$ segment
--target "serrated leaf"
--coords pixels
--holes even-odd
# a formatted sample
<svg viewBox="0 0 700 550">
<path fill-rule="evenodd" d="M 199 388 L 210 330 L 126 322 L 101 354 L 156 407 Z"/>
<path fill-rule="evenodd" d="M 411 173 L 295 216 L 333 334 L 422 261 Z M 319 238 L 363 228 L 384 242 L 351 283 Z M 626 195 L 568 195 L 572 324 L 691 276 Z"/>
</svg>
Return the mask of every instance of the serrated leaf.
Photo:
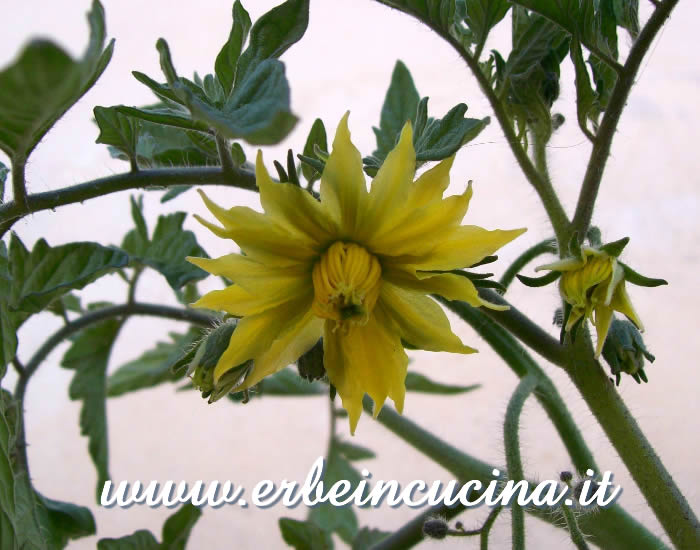
<svg viewBox="0 0 700 550">
<path fill-rule="evenodd" d="M 309 520 L 327 532 L 335 532 L 347 543 L 351 543 L 358 531 L 358 523 L 356 515 L 351 505 L 340 507 L 335 507 L 328 502 L 324 502 L 310 509 Z M 341 480 L 348 480 L 353 488 L 363 479 L 358 472 L 340 452 L 334 439 L 332 440 L 328 456 L 326 458 L 326 465 L 323 479 L 324 487 L 329 487 Z"/>
<path fill-rule="evenodd" d="M 402 129 L 407 121 L 414 122 L 417 108 L 420 98 L 410 73 L 404 63 L 399 60 L 396 63 L 392 73 L 390 84 L 385 97 L 381 112 L 379 128 L 373 128 L 378 146 L 372 156 L 383 160 L 394 147 Z"/>
<path fill-rule="evenodd" d="M 190 503 L 186 503 L 175 513 L 168 518 L 164 524 L 162 530 L 162 542 L 160 546 L 160 550 L 185 550 L 188 539 L 195 524 L 202 514 L 201 510 Z"/>
<path fill-rule="evenodd" d="M 69 389 L 70 400 L 78 400 L 82 402 L 80 418 L 81 433 L 89 438 L 88 450 L 98 473 L 96 496 L 98 501 L 105 482 L 110 479 L 106 411 L 106 371 L 112 347 L 121 325 L 120 320 L 110 319 L 89 327 L 79 334 L 63 357 L 61 366 L 75 371 Z"/>
<path fill-rule="evenodd" d="M 202 335 L 202 331 L 193 327 L 186 334 L 169 333 L 170 341 L 166 342 L 157 342 L 154 348 L 147 351 L 138 358 L 117 368 L 115 372 L 108 377 L 107 384 L 107 397 L 115 397 L 142 389 L 153 387 L 164 382 L 169 382 L 181 379 L 184 373 L 174 374 L 172 369 Z"/>
<path fill-rule="evenodd" d="M 130 254 L 132 260 L 155 269 L 163 275 L 173 289 L 177 290 L 189 282 L 200 280 L 208 276 L 204 271 L 185 260 L 186 256 L 208 257 L 205 252 L 199 245 L 194 234 L 188 230 L 183 230 L 182 226 L 186 216 L 185 212 L 177 212 L 172 214 L 159 216 L 153 235 L 150 240 L 144 239 L 138 230 L 132 230 L 126 235 L 121 247 Z"/>
<path fill-rule="evenodd" d="M 613 0 L 613 7 L 616 20 L 618 26 L 625 28 L 633 39 L 636 39 L 640 31 L 639 16 L 639 0 Z"/>
<path fill-rule="evenodd" d="M 106 538 L 98 541 L 97 546 L 97 550 L 160 550 L 160 545 L 152 533 L 146 530 L 139 530 L 132 534 L 121 538 Z"/>
<path fill-rule="evenodd" d="M 460 394 L 469 392 L 480 388 L 481 384 L 476 384 L 467 386 L 442 384 L 431 380 L 427 377 L 421 374 L 414 372 L 408 372 L 405 383 L 407 391 L 412 391 L 424 393 L 430 393 L 448 395 Z"/>
<path fill-rule="evenodd" d="M 365 550 L 380 542 L 392 533 L 373 528 L 364 527 L 359 530 L 355 538 L 352 542 L 351 550 Z"/>
<path fill-rule="evenodd" d="M 446 36 L 454 20 L 455 4 L 454 0 L 383 0 L 382 3 L 410 14 L 434 28 L 440 31 L 443 36 Z"/>
<path fill-rule="evenodd" d="M 27 158 L 39 141 L 60 117 L 90 88 L 105 69 L 111 57 L 114 40 L 103 50 L 105 35 L 104 10 L 98 0 L 94 0 L 88 16 L 90 35 L 88 47 L 82 59 L 76 61 L 58 45 L 47 40 L 35 39 L 24 48 L 14 63 L 0 73 L 0 148 L 13 158 Z"/>
<path fill-rule="evenodd" d="M 453 154 L 462 146 L 476 137 L 490 121 L 488 117 L 481 119 L 464 118 L 467 108 L 466 104 L 461 103 L 451 109 L 443 118 L 429 121 L 422 132 L 416 135 L 414 141 L 417 162 L 422 162 L 445 159 Z"/>
<path fill-rule="evenodd" d="M 462 15 L 463 19 L 457 21 L 458 24 L 464 22 L 467 26 L 470 33 L 470 37 L 472 42 L 483 45 L 491 29 L 503 19 L 510 8 L 510 4 L 504 0 L 456 0 L 455 19 Z"/>
<path fill-rule="evenodd" d="M 313 124 L 308 135 L 303 151 L 304 156 L 312 158 L 315 156 L 315 147 L 318 147 L 324 151 L 328 151 L 327 137 L 325 127 L 321 119 L 317 118 Z M 306 163 L 302 163 L 302 172 L 305 179 L 309 182 L 314 182 L 320 178 L 321 173 Z"/>
<path fill-rule="evenodd" d="M 374 452 L 367 448 L 344 441 L 336 439 L 334 443 L 337 451 L 349 461 L 360 460 L 375 458 L 376 454 Z"/>
<path fill-rule="evenodd" d="M 235 0 L 232 10 L 233 24 L 227 41 L 220 51 L 216 59 L 215 66 L 215 71 L 223 87 L 224 93 L 228 96 L 233 86 L 235 79 L 237 63 L 251 27 L 251 20 L 249 14 L 243 7 L 239 0 Z"/>
<path fill-rule="evenodd" d="M 180 97 L 166 84 L 162 84 L 157 82 L 146 75 L 138 71 L 132 71 L 132 74 L 137 80 L 151 89 L 159 100 L 164 100 L 173 102 L 184 106 L 184 103 Z"/>
<path fill-rule="evenodd" d="M 280 57 L 289 47 L 301 39 L 308 27 L 309 7 L 309 0 L 288 0 L 261 16 L 252 27 L 248 46 L 238 59 L 235 82 L 237 87 L 244 81 L 266 60 Z"/>
<path fill-rule="evenodd" d="M 251 144 L 258 145 L 267 145 L 276 144 L 289 134 L 298 120 L 290 111 L 290 93 L 282 63 L 274 59 L 268 59 L 259 64 L 245 78 L 242 82 L 238 83 L 222 109 L 204 102 L 185 88 L 181 88 L 183 94 L 194 119 L 202 121 L 222 136 L 232 139 L 242 139 Z"/>
<path fill-rule="evenodd" d="M 16 446 L 19 427 L 19 405 L 6 390 L 0 389 L 0 548 L 11 550 L 26 548 L 45 550 L 51 550 L 55 548 L 49 545 L 49 536 L 46 512 L 31 486 L 26 470 L 18 463 Z"/>
<path fill-rule="evenodd" d="M 332 539 L 330 534 L 310 521 L 301 521 L 288 518 L 279 518 L 279 527 L 284 541 L 290 546 L 298 550 L 332 550 L 334 547 Z"/>
<path fill-rule="evenodd" d="M 117 108 L 113 107 L 107 108 L 98 106 L 93 109 L 93 112 L 100 131 L 95 143 L 100 143 L 112 146 L 123 152 L 134 164 L 136 161 L 136 147 L 138 139 L 138 122 L 122 113 Z"/>
<path fill-rule="evenodd" d="M 183 193 L 191 189 L 193 187 L 189 185 L 176 185 L 178 186 L 173 186 L 169 188 L 163 195 L 160 200 L 161 203 L 164 203 L 174 199 Z"/>
<path fill-rule="evenodd" d="M 591 85 L 590 79 L 586 65 L 584 61 L 581 46 L 577 38 L 573 38 L 570 47 L 570 54 L 575 70 L 575 82 L 577 97 L 577 116 L 579 124 L 582 128 L 587 128 L 587 122 L 590 117 L 594 122 L 598 119 L 593 109 L 596 99 L 596 95 Z"/>
<path fill-rule="evenodd" d="M 12 293 L 10 304 L 11 309 L 27 313 L 34 313 L 40 311 L 56 298 L 72 289 L 80 289 L 104 274 L 127 265 L 129 260 L 128 256 L 118 249 L 105 247 L 95 243 L 84 242 L 72 243 L 51 248 L 42 238 L 37 242 L 29 254 L 17 236 L 13 234 L 10 242 Z"/>
</svg>

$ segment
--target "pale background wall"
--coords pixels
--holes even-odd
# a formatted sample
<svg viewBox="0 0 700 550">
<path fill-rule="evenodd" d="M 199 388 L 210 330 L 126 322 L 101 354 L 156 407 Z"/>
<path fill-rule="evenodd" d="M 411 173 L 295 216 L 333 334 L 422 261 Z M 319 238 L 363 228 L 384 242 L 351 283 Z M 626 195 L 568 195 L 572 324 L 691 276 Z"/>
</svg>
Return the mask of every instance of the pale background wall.
<svg viewBox="0 0 700 550">
<path fill-rule="evenodd" d="M 658 360 L 648 371 L 650 384 L 639 386 L 627 377 L 619 390 L 693 506 L 700 507 L 696 371 L 700 341 L 696 337 L 698 242 L 697 146 L 700 117 L 697 101 L 700 68 L 688 45 L 700 12 L 698 3 L 682 1 L 642 70 L 619 129 L 594 219 L 609 240 L 631 236 L 625 259 L 643 273 L 668 278 L 670 286 L 657 289 L 632 288 L 631 296 L 647 327 L 646 342 Z M 303 480 L 312 461 L 326 449 L 327 405 L 323 397 L 294 400 L 267 398 L 243 407 L 204 404 L 194 393 L 175 394 L 168 386 L 108 401 L 112 475 L 115 480 L 231 480 L 250 489 L 260 478 Z M 431 96 L 431 113 L 440 116 L 458 101 L 468 102 L 472 116 L 489 115 L 488 106 L 455 53 L 416 21 L 368 1 L 314 0 L 308 34 L 283 57 L 291 84 L 293 109 L 302 119 L 284 146 L 265 149 L 268 166 L 291 146 L 300 150 L 314 117 L 321 116 L 331 132 L 345 109 L 350 109 L 354 141 L 365 154 L 373 149 L 372 133 L 395 60 L 400 57 L 412 71 L 420 94 Z M 91 121 L 93 105 L 142 104 L 153 101 L 151 93 L 129 75 L 134 68 L 161 80 L 154 43 L 159 36 L 168 38 L 177 69 L 183 75 L 209 72 L 230 28 L 230 0 L 191 2 L 104 0 L 109 36 L 117 38 L 114 58 L 100 81 L 56 126 L 33 154 L 27 173 L 30 192 L 49 190 L 127 169 L 125 164 L 109 158 L 105 147 L 93 143 L 98 131 Z M 52 498 L 92 505 L 101 536 L 119 536 L 145 527 L 158 534 L 168 509 L 100 509 L 93 504 L 95 472 L 78 429 L 79 404 L 66 400 L 71 373 L 58 367 L 65 343 L 51 355 L 28 387 L 27 424 L 32 478 L 39 489 Z M 404 414 L 480 458 L 502 464 L 501 423 L 507 400 L 517 381 L 471 329 L 455 321 L 456 331 L 482 353 L 471 357 L 415 352 L 414 368 L 444 382 L 485 384 L 483 389 L 467 396 L 437 399 L 409 393 Z M 466 221 L 492 228 L 529 226 L 530 232 L 502 252 L 498 274 L 521 249 L 548 236 L 545 214 L 519 171 L 495 123 L 460 153 L 453 172 L 454 185 L 461 188 L 467 179 L 475 180 L 475 197 Z M 132 225 L 126 193 L 31 216 L 13 227 L 28 246 L 43 236 L 53 245 L 87 238 L 117 244 Z M 0 35 L 0 67 L 10 62 L 27 37 L 39 34 L 54 38 L 76 56 L 82 53 L 88 36 L 84 16 L 90 2 L 27 0 L 21 4 L 2 0 L 3 31 Z M 191 548 L 283 547 L 276 523 L 278 516 L 304 517 L 305 509 L 206 509 L 193 533 Z M 362 463 L 378 479 L 451 479 L 448 475 L 365 416 L 353 441 L 376 450 L 380 458 Z M 575 128 L 573 74 L 566 62 L 559 108 L 569 120 L 550 143 L 552 173 L 567 209 L 572 212 L 589 145 Z M 624 490 L 620 503 L 657 532 L 662 531 L 573 386 L 555 367 L 547 365 L 601 464 L 615 473 Z M 538 405 L 529 402 L 524 416 L 523 441 L 526 470 L 532 477 L 552 478 L 571 464 Z M 137 356 L 178 324 L 135 318 L 126 325 L 111 360 L 112 369 Z M 546 326 L 557 303 L 555 287 L 529 291 L 515 284 L 509 299 Z M 49 314 L 34 317 L 21 331 L 20 357 L 26 359 L 61 323 Z M 152 223 L 159 213 L 180 210 L 203 213 L 204 209 L 193 191 L 161 207 L 158 194 L 145 194 L 147 214 Z M 416 514 L 412 509 L 384 509 L 359 512 L 362 524 L 392 530 Z M 564 548 L 570 544 L 565 533 L 529 519 L 532 548 Z M 113 275 L 82 291 L 83 300 L 124 299 L 124 285 Z M 171 291 L 159 275 L 143 276 L 138 298 L 174 304 Z M 186 223 L 211 255 L 225 254 L 231 247 L 188 219 Z M 256 205 L 257 196 L 243 191 L 209 188 L 219 202 Z M 246 2 L 254 20 L 277 2 L 270 0 Z M 505 547 L 509 538 L 507 516 L 502 516 L 495 547 Z M 485 508 L 461 516 L 466 525 L 476 525 L 486 512 Z M 94 548 L 96 537 L 73 543 L 70 548 Z M 475 543 L 457 539 L 442 547 L 473 548 Z M 502 29 L 495 40 L 507 40 L 508 29 Z M 5 386 L 14 384 L 13 374 L 7 375 Z M 215 289 L 216 280 L 202 286 Z"/>
</svg>

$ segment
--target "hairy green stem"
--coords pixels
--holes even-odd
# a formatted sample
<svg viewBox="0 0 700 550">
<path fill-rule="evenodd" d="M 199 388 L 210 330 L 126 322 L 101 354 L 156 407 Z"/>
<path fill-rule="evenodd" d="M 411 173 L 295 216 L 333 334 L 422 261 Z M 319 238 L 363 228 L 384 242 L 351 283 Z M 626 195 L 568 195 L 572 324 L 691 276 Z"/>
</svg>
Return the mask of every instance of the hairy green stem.
<svg viewBox="0 0 700 550">
<path fill-rule="evenodd" d="M 469 68 L 487 99 L 502 130 L 511 150 L 524 174 L 539 196 L 551 221 L 560 244 L 566 242 L 564 239 L 569 222 L 568 218 L 550 182 L 546 179 L 542 178 L 525 151 L 502 104 L 479 65 L 479 61 L 466 50 L 462 46 L 456 39 L 431 21 L 422 19 L 419 15 L 404 4 L 400 4 L 387 0 L 375 0 L 381 4 L 397 9 L 418 19 L 435 32 L 454 48 Z"/>
<path fill-rule="evenodd" d="M 533 260 L 541 255 L 548 253 L 555 253 L 556 249 L 556 241 L 553 239 L 545 239 L 527 250 L 517 257 L 504 273 L 499 281 L 500 284 L 507 289 L 518 273 Z"/>
<path fill-rule="evenodd" d="M 146 189 L 157 189 L 180 185 L 215 185 L 232 186 L 253 191 L 257 190 L 254 172 L 239 167 L 230 173 L 225 173 L 221 167 L 198 167 L 196 168 L 181 168 L 142 170 L 105 177 L 53 191 L 31 194 L 27 197 L 27 208 L 23 210 L 22 205 L 13 200 L 0 205 L 0 227 L 29 213 L 33 213 L 83 201 L 120 191 L 139 188 Z"/>
<path fill-rule="evenodd" d="M 478 309 L 461 302 L 442 301 L 445 305 L 476 330 L 513 371 L 520 378 L 531 375 L 538 379 L 538 387 L 535 393 L 536 398 L 549 417 L 563 442 L 577 472 L 583 475 L 587 469 L 599 470 L 594 458 L 574 420 L 552 381 L 527 352 L 510 333 L 484 314 L 484 308 Z"/>
<path fill-rule="evenodd" d="M 624 403 L 616 389 L 601 366 L 592 357 L 593 353 L 589 338 L 578 336 L 575 344 L 570 346 L 570 365 L 567 372 L 616 450 L 674 545 L 680 550 L 700 548 L 700 523 L 673 479 L 642 432 L 634 417 Z"/>
<path fill-rule="evenodd" d="M 404 417 L 385 406 L 376 419 L 397 436 L 445 468 L 460 481 L 480 480 L 484 487 L 495 479 L 492 473 L 496 466 L 490 465 L 461 451 Z M 591 542 L 607 550 L 659 550 L 667 547 L 664 544 L 618 505 L 614 504 L 601 510 L 596 514 L 589 514 L 581 518 L 581 529 L 591 537 Z M 423 540 L 422 529 L 423 524 L 428 517 L 437 513 L 450 518 L 455 516 L 465 507 L 458 503 L 453 509 L 440 506 L 422 513 L 391 535 L 372 547 L 372 550 L 407 550 Z M 534 516 L 559 528 L 564 528 L 558 517 L 549 509 L 529 507 L 526 511 Z M 363 404 L 368 414 L 372 409 L 372 401 L 366 397 Z M 473 491 L 470 496 L 471 501 L 478 497 L 481 491 Z"/>
<path fill-rule="evenodd" d="M 636 40 L 631 49 L 622 71 L 618 72 L 618 79 L 603 117 L 596 136 L 583 181 L 571 227 L 564 240 L 559 239 L 560 245 L 567 242 L 575 231 L 582 239 L 590 225 L 596 200 L 603 174 L 610 152 L 612 143 L 622 112 L 626 105 L 631 90 L 642 62 L 654 39 L 678 2 L 678 0 L 664 0 L 653 13 Z"/>
<path fill-rule="evenodd" d="M 13 197 L 13 201 L 24 214 L 28 211 L 28 207 L 26 186 L 25 176 L 26 158 L 23 156 L 14 156 L 12 159 L 12 175 Z"/>
<path fill-rule="evenodd" d="M 41 364 L 57 345 L 73 334 L 90 326 L 111 318 L 133 315 L 144 315 L 160 317 L 184 321 L 207 327 L 212 325 L 214 318 L 197 311 L 161 305 L 135 302 L 122 305 L 102 308 L 86 314 L 62 327 L 46 340 L 34 354 L 26 365 L 18 378 L 13 397 L 18 401 L 22 412 L 28 382 Z M 28 472 L 28 464 L 26 450 L 24 420 L 24 415 L 20 414 L 20 424 L 17 439 L 17 447 L 19 451 L 19 462 Z"/>
<path fill-rule="evenodd" d="M 578 550 L 589 550 L 589 547 L 582 532 L 579 527 L 573 511 L 569 506 L 562 506 L 560 510 L 564 517 L 571 537 L 572 541 Z"/>
<path fill-rule="evenodd" d="M 235 174 L 236 169 L 230 149 L 226 139 L 218 134 L 215 137 L 215 141 L 222 169 L 225 174 Z"/>
<path fill-rule="evenodd" d="M 487 308 L 479 309 L 509 331 L 521 341 L 540 355 L 555 365 L 563 367 L 567 364 L 566 348 L 560 344 L 558 340 L 553 337 L 516 308 L 510 304 L 497 292 L 484 288 L 479 288 L 479 295 L 484 299 L 490 302 L 501 305 L 509 305 L 509 310 L 499 311 Z M 438 300 L 451 307 L 448 302 L 437 296 Z"/>
<path fill-rule="evenodd" d="M 519 432 L 520 418 L 525 402 L 535 389 L 538 381 L 534 375 L 527 375 L 521 379 L 507 406 L 504 425 L 504 441 L 508 478 L 517 484 L 525 479 L 520 452 L 520 445 Z M 512 550 L 525 550 L 525 527 L 523 507 L 514 498 L 511 504 L 512 532 Z"/>
</svg>

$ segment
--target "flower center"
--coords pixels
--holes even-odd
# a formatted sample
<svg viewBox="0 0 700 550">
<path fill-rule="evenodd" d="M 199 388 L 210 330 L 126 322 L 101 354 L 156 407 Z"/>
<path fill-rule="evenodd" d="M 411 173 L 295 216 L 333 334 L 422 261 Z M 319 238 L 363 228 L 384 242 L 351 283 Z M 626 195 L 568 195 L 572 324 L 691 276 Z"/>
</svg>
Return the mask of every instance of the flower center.
<svg viewBox="0 0 700 550">
<path fill-rule="evenodd" d="M 610 257 L 598 256 L 588 257 L 586 264 L 581 268 L 576 270 L 563 273 L 560 284 L 562 292 L 565 298 L 571 305 L 575 306 L 584 307 L 590 303 L 590 292 L 597 285 L 607 280 L 612 275 L 612 262 Z"/>
<path fill-rule="evenodd" d="M 342 326 L 347 322 L 360 325 L 366 324 L 378 298 L 381 280 L 381 267 L 378 260 L 362 247 L 353 243 L 346 243 L 338 241 L 331 246 L 314 266 L 313 273 L 314 297 L 313 310 L 317 316 L 337 321 L 337 326 Z"/>
</svg>

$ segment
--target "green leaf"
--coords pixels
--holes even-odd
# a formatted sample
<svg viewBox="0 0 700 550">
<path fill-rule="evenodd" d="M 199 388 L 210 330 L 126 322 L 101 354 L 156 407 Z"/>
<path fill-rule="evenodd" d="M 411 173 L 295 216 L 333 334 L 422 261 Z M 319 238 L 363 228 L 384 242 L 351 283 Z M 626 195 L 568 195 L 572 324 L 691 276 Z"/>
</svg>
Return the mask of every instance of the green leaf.
<svg viewBox="0 0 700 550">
<path fill-rule="evenodd" d="M 380 542 L 391 534 L 391 533 L 372 528 L 364 527 L 359 530 L 352 542 L 352 550 L 365 550 Z"/>
<path fill-rule="evenodd" d="M 17 461 L 17 438 L 20 427 L 19 405 L 6 390 L 0 389 L 0 548 L 11 550 L 26 548 L 46 550 L 53 550 L 54 547 L 49 545 L 46 512 L 33 490 L 26 470 Z"/>
<path fill-rule="evenodd" d="M 117 108 L 113 107 L 108 108 L 97 106 L 93 111 L 97 123 L 100 129 L 100 133 L 95 142 L 113 146 L 124 153 L 134 164 L 136 161 L 136 147 L 138 139 L 138 122 L 120 112 Z"/>
<path fill-rule="evenodd" d="M 125 115 L 157 124 L 201 132 L 209 132 L 208 127 L 204 124 L 192 120 L 186 112 L 180 111 L 172 107 L 161 105 L 151 107 L 139 108 L 120 105 L 111 108 Z"/>
<path fill-rule="evenodd" d="M 176 185 L 178 186 L 173 186 L 169 188 L 163 195 L 160 200 L 161 204 L 169 201 L 184 193 L 193 187 L 189 185 Z"/>
<path fill-rule="evenodd" d="M 575 70 L 575 83 L 577 95 L 577 116 L 579 125 L 582 129 L 587 128 L 587 120 L 590 118 L 595 123 L 597 119 L 594 109 L 594 106 L 597 98 L 590 81 L 589 73 L 584 61 L 581 46 L 579 40 L 575 38 L 571 41 L 570 48 L 570 54 Z"/>
<path fill-rule="evenodd" d="M 163 275 L 173 289 L 177 290 L 189 282 L 203 279 L 208 275 L 204 271 L 184 260 L 187 256 L 208 257 L 205 252 L 199 245 L 194 234 L 188 230 L 183 230 L 182 226 L 186 216 L 185 212 L 177 212 L 172 214 L 159 216 L 155 230 L 151 239 L 144 238 L 138 229 L 132 230 L 126 235 L 122 244 L 122 248 L 131 255 L 132 260 L 155 269 Z"/>
<path fill-rule="evenodd" d="M 477 44 L 483 45 L 491 29 L 503 19 L 510 8 L 510 4 L 504 0 L 456 0 L 455 19 L 458 19 L 458 15 L 463 15 L 463 21 L 467 26 L 470 32 L 471 41 Z M 461 19 L 456 22 L 461 24 Z"/>
<path fill-rule="evenodd" d="M 480 388 L 481 384 L 477 384 L 466 386 L 444 384 L 433 381 L 421 374 L 414 372 L 407 373 L 405 384 L 407 391 L 412 391 L 424 393 L 430 393 L 448 395 L 466 393 Z"/>
<path fill-rule="evenodd" d="M 358 531 L 358 521 L 352 506 L 336 507 L 328 502 L 324 502 L 312 508 L 309 515 L 309 521 L 313 522 L 322 529 L 328 532 L 336 532 L 346 543 L 351 543 Z M 353 488 L 362 480 L 361 476 L 342 454 L 337 446 L 336 441 L 332 439 L 329 453 L 326 459 L 326 467 L 324 473 L 324 486 L 329 487 L 341 480 L 348 480 Z"/>
<path fill-rule="evenodd" d="M 376 454 L 371 450 L 361 446 L 349 443 L 348 442 L 336 439 L 334 444 L 338 452 L 344 456 L 349 461 L 370 459 L 376 457 Z"/>
<path fill-rule="evenodd" d="M 251 20 L 249 14 L 243 7 L 239 0 L 235 0 L 232 10 L 233 24 L 228 39 L 217 56 L 215 64 L 215 72 L 221 83 L 226 96 L 230 94 L 235 78 L 238 60 L 251 27 Z"/>
<path fill-rule="evenodd" d="M 162 534 L 162 543 L 159 550 L 185 550 L 187 542 L 193 527 L 202 514 L 201 510 L 190 503 L 186 503 L 175 513 L 169 517 L 163 525 Z"/>
<path fill-rule="evenodd" d="M 146 530 L 140 530 L 130 535 L 116 539 L 108 538 L 99 540 L 97 546 L 97 550 L 160 550 L 160 545 L 151 532 Z"/>
<path fill-rule="evenodd" d="M 145 352 L 138 358 L 119 367 L 107 380 L 107 397 L 115 397 L 142 389 L 153 387 L 162 383 L 174 381 L 181 379 L 184 373 L 175 374 L 171 369 L 177 364 L 182 357 L 202 335 L 202 330 L 193 327 L 186 334 L 170 333 L 170 342 L 157 342 L 154 348 Z"/>
<path fill-rule="evenodd" d="M 242 82 L 238 83 L 221 110 L 199 99 L 188 89 L 180 88 L 194 119 L 202 121 L 219 134 L 230 139 L 242 139 L 253 145 L 267 145 L 276 144 L 287 136 L 297 122 L 297 117 L 290 112 L 290 92 L 282 63 L 274 59 L 268 59 L 257 65 Z"/>
<path fill-rule="evenodd" d="M 184 106 L 184 103 L 180 97 L 166 84 L 162 84 L 157 82 L 146 75 L 138 71 L 132 71 L 132 75 L 140 82 L 150 88 L 159 99 L 173 102 Z"/>
<path fill-rule="evenodd" d="M 402 61 L 398 60 L 392 73 L 390 84 L 385 97 L 381 112 L 379 128 L 373 127 L 377 143 L 377 149 L 372 155 L 383 161 L 396 144 L 398 138 L 403 127 L 407 121 L 414 122 L 419 101 L 419 95 L 409 71 Z"/>
<path fill-rule="evenodd" d="M 121 325 L 121 320 L 111 319 L 89 327 L 79 334 L 63 357 L 61 366 L 75 371 L 69 390 L 70 400 L 78 400 L 82 402 L 80 418 L 81 433 L 87 436 L 89 441 L 89 453 L 96 467 L 98 475 L 96 494 L 98 501 L 105 482 L 110 479 L 108 469 L 109 463 L 106 409 L 106 371 L 111 350 Z"/>
<path fill-rule="evenodd" d="M 17 349 L 17 336 L 16 331 L 25 318 L 24 314 L 15 313 L 11 311 L 8 302 L 11 298 L 12 290 L 12 278 L 10 270 L 10 265 L 7 248 L 4 242 L 0 240 L 0 381 L 6 373 L 6 365 L 15 357 Z"/>
<path fill-rule="evenodd" d="M 68 544 L 69 540 L 73 540 L 84 537 L 96 534 L 96 525 L 92 513 L 88 508 L 69 503 L 53 500 L 43 496 L 37 492 L 37 497 L 43 505 L 47 512 L 48 525 L 50 526 L 51 537 L 57 548 L 63 548 Z"/>
<path fill-rule="evenodd" d="M 129 260 L 127 255 L 117 249 L 105 247 L 95 243 L 85 242 L 72 243 L 51 248 L 42 238 L 37 242 L 29 254 L 17 236 L 13 233 L 10 244 L 12 291 L 10 305 L 12 309 L 28 313 L 34 313 L 42 310 L 53 300 L 73 289 L 80 289 L 101 276 L 119 268 L 126 266 Z"/>
<path fill-rule="evenodd" d="M 243 82 L 266 60 L 279 57 L 292 45 L 301 39 L 308 27 L 309 7 L 309 0 L 288 0 L 263 15 L 256 21 L 250 32 L 250 39 L 247 49 L 239 56 L 235 80 L 237 88 Z"/>
<path fill-rule="evenodd" d="M 332 550 L 334 547 L 331 535 L 315 524 L 309 521 L 301 521 L 288 518 L 279 518 L 279 527 L 284 541 L 290 546 L 298 550 Z"/>
<path fill-rule="evenodd" d="M 303 151 L 304 156 L 313 158 L 315 155 L 314 148 L 318 147 L 324 151 L 328 151 L 327 137 L 325 127 L 321 119 L 317 118 L 314 122 L 307 138 Z M 314 182 L 320 178 L 321 173 L 308 164 L 302 163 L 302 173 L 308 182 Z"/>
<path fill-rule="evenodd" d="M 454 107 L 441 119 L 429 120 L 423 131 L 419 134 L 414 134 L 414 145 L 416 152 L 416 159 L 418 163 L 429 161 L 445 159 L 453 154 L 462 146 L 476 137 L 490 121 L 488 117 L 481 119 L 463 118 L 468 108 L 462 103 Z"/>
<path fill-rule="evenodd" d="M 24 48 L 15 62 L 0 73 L 0 148 L 12 158 L 26 158 L 40 140 L 59 118 L 90 88 L 105 69 L 111 57 L 114 40 L 103 50 L 105 35 L 104 10 L 98 0 L 94 0 L 88 19 L 90 30 L 89 44 L 82 59 L 76 62 L 59 46 L 47 40 L 35 39 Z"/>
<path fill-rule="evenodd" d="M 625 28 L 633 39 L 636 39 L 640 31 L 639 16 L 639 0 L 613 0 L 613 8 L 616 20 L 618 26 Z"/>
<path fill-rule="evenodd" d="M 4 163 L 0 162 L 0 203 L 4 202 L 4 193 L 6 181 L 9 170 Z"/>
<path fill-rule="evenodd" d="M 140 195 L 137 201 L 132 195 L 130 198 L 132 219 L 133 219 L 136 226 L 136 233 L 141 240 L 148 241 L 148 229 L 143 213 L 143 197 Z"/>
<path fill-rule="evenodd" d="M 382 0 L 382 3 L 400 10 L 413 16 L 439 31 L 443 36 L 447 36 L 449 30 L 453 23 L 455 10 L 455 0 Z"/>
</svg>

